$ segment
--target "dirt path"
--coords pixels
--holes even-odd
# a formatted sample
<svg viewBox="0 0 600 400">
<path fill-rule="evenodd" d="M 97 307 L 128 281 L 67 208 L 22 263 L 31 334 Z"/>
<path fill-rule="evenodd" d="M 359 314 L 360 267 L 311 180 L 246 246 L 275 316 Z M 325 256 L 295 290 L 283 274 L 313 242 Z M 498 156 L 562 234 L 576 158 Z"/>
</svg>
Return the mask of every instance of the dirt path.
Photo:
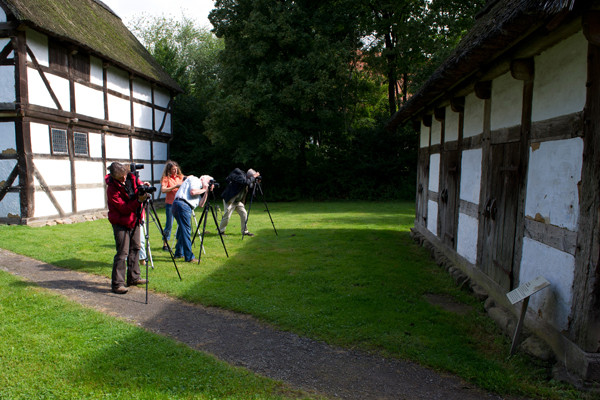
<svg viewBox="0 0 600 400">
<path fill-rule="evenodd" d="M 125 295 L 117 295 L 110 292 L 110 279 L 60 268 L 0 249 L 0 268 L 46 288 L 57 292 L 83 305 L 128 321 L 156 333 L 171 337 L 186 344 L 195 349 L 210 353 L 231 364 L 244 367 L 264 376 L 285 382 L 294 387 L 333 398 L 354 399 L 442 399 L 447 400 L 502 399 L 502 397 L 484 392 L 452 376 L 440 374 L 410 362 L 382 358 L 357 351 L 331 347 L 323 343 L 278 330 L 249 316 L 190 304 L 150 292 L 147 303 L 145 288 L 130 288 L 130 292 Z"/>
</svg>

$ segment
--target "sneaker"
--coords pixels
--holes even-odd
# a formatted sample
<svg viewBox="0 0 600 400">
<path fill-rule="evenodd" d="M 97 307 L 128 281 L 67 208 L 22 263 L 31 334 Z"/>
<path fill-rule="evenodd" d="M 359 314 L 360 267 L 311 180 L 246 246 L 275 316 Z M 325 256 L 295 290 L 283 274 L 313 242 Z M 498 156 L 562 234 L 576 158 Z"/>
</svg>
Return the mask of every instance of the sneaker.
<svg viewBox="0 0 600 400">
<path fill-rule="evenodd" d="M 247 232 L 243 234 L 245 235 L 243 236 L 251 236 L 249 237 L 255 236 L 253 233 Z"/>
<path fill-rule="evenodd" d="M 195 258 L 191 258 L 193 259 L 187 260 L 184 262 L 191 263 L 196 263 L 197 261 L 197 259 Z"/>
<path fill-rule="evenodd" d="M 127 285 L 130 286 L 144 285 L 145 284 L 148 282 L 146 279 L 139 279 L 128 283 Z"/>
<path fill-rule="evenodd" d="M 128 290 L 126 286 L 120 285 L 120 286 L 112 288 L 112 292 L 118 294 L 124 294 L 128 292 Z"/>
</svg>

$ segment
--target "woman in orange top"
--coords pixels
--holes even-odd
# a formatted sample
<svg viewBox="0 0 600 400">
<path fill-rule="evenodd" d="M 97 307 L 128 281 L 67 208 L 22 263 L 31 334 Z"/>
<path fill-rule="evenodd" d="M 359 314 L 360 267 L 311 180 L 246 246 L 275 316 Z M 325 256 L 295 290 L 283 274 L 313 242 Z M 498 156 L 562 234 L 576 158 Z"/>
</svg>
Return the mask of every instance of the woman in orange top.
<svg viewBox="0 0 600 400">
<path fill-rule="evenodd" d="M 166 194 L 165 202 L 166 220 L 164 231 L 164 237 L 166 240 L 163 244 L 163 250 L 168 250 L 167 246 L 167 242 L 170 238 L 173 222 L 173 217 L 171 209 L 176 193 L 184 179 L 184 177 L 178 164 L 174 161 L 168 160 L 163 171 L 161 182 L 161 192 Z"/>
</svg>

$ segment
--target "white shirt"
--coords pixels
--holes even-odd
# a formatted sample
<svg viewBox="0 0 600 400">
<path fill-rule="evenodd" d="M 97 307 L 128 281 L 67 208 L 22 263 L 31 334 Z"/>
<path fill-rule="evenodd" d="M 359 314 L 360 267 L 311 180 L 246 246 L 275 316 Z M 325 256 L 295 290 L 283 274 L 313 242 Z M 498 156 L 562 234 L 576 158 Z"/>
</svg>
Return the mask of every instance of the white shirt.
<svg viewBox="0 0 600 400">
<path fill-rule="evenodd" d="M 202 189 L 203 185 L 201 179 L 195 176 L 190 175 L 181 185 L 175 196 L 175 199 L 183 199 L 195 209 L 198 205 L 202 196 L 203 195 L 191 195 L 190 192 L 193 189 Z"/>
</svg>

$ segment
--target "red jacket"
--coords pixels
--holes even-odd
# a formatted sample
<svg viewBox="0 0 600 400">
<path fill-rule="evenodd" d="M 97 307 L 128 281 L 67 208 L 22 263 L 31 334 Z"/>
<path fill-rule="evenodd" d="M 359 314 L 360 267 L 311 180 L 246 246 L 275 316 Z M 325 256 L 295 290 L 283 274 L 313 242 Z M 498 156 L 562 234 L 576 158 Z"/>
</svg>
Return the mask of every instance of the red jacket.
<svg viewBox="0 0 600 400">
<path fill-rule="evenodd" d="M 131 229 L 135 227 L 138 216 L 138 211 L 142 205 L 137 199 L 137 194 L 131 200 L 126 190 L 125 185 L 115 180 L 108 173 L 105 177 L 105 181 L 107 186 L 108 218 L 111 224 L 125 226 Z M 128 172 L 127 180 L 131 179 L 133 183 L 133 189 L 136 191 L 141 182 L 134 174 Z"/>
</svg>

